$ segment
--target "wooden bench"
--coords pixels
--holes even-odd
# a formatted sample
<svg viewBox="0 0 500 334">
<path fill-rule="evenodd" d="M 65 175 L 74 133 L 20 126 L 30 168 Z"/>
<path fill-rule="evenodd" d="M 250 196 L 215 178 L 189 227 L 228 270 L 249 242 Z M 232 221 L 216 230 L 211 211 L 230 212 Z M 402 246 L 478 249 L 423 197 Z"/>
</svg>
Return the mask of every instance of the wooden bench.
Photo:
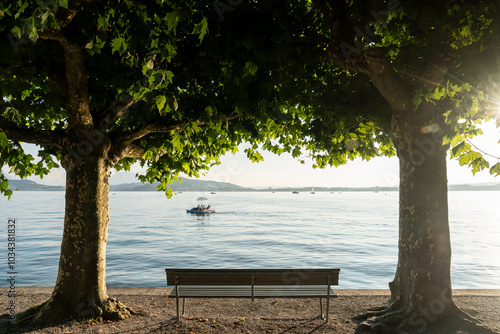
<svg viewBox="0 0 500 334">
<path fill-rule="evenodd" d="M 166 269 L 167 285 L 174 287 L 168 297 L 176 297 L 177 319 L 181 319 L 179 304 L 180 298 L 183 298 L 182 316 L 184 316 L 185 298 L 251 298 L 252 302 L 256 298 L 319 298 L 320 304 L 321 316 L 324 320 L 322 298 L 326 298 L 326 323 L 328 319 L 330 298 L 337 297 L 331 286 L 338 285 L 339 273 L 340 269 Z"/>
</svg>

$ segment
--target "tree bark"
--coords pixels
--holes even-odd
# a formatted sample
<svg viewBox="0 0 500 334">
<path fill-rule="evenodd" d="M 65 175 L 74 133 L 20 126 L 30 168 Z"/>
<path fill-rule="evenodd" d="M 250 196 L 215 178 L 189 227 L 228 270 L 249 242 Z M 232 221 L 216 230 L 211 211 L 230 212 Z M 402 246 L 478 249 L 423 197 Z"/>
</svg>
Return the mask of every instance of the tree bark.
<svg viewBox="0 0 500 334">
<path fill-rule="evenodd" d="M 115 319 L 121 319 L 130 316 L 130 310 L 115 300 L 108 297 L 105 280 L 106 258 L 106 244 L 108 236 L 109 211 L 108 204 L 109 192 L 108 175 L 110 167 L 106 155 L 110 145 L 104 139 L 98 145 L 88 146 L 85 150 L 77 148 L 82 144 L 67 146 L 66 154 L 63 158 L 63 165 L 66 171 L 65 217 L 58 276 L 54 290 L 50 299 L 43 305 L 35 316 L 34 323 L 49 323 L 72 317 Z"/>
</svg>

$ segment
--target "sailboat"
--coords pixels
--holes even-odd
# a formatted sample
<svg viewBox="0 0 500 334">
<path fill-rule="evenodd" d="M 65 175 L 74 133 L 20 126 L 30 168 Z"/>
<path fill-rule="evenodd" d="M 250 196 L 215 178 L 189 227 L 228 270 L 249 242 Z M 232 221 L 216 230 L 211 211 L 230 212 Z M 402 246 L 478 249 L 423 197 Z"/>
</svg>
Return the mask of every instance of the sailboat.
<svg viewBox="0 0 500 334">
<path fill-rule="evenodd" d="M 315 194 L 314 187 L 312 187 L 311 194 Z"/>
</svg>

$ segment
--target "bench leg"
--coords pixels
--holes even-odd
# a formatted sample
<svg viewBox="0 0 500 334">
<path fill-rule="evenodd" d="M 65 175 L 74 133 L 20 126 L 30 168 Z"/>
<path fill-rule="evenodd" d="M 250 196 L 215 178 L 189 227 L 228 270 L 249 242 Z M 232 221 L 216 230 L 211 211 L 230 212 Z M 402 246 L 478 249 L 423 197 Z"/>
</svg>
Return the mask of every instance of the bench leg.
<svg viewBox="0 0 500 334">
<path fill-rule="evenodd" d="M 185 298 L 182 298 L 182 314 L 180 311 L 179 303 L 179 299 L 177 296 L 176 300 L 177 314 L 177 320 L 179 321 L 181 320 L 181 316 L 183 317 L 185 313 Z"/>
<path fill-rule="evenodd" d="M 179 312 L 179 295 L 177 295 L 175 299 L 175 303 L 177 307 L 177 321 L 181 321 L 181 314 Z"/>
<path fill-rule="evenodd" d="M 319 298 L 320 304 L 320 306 L 321 318 L 324 319 L 323 308 L 322 298 Z"/>
<path fill-rule="evenodd" d="M 330 299 L 331 298 L 327 297 L 326 302 L 326 322 L 328 322 L 329 318 L 329 309 Z"/>
</svg>

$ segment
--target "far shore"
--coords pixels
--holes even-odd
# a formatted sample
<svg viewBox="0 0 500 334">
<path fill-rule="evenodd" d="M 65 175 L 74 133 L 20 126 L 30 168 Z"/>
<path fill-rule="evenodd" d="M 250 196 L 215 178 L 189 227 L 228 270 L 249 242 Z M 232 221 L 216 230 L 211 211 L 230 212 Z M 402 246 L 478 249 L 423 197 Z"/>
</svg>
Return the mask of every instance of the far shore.
<svg viewBox="0 0 500 334">
<path fill-rule="evenodd" d="M 330 321 L 326 324 L 319 316 L 319 301 L 312 299 L 276 298 L 258 299 L 253 302 L 249 299 L 186 299 L 186 314 L 181 322 L 177 322 L 175 299 L 168 298 L 171 288 L 167 287 L 108 287 L 108 294 L 135 310 L 136 314 L 130 318 L 120 321 L 71 321 L 55 326 L 37 329 L 23 327 L 15 330 L 5 327 L 9 325 L 8 306 L 15 299 L 16 312 L 21 312 L 32 306 L 43 302 L 50 297 L 53 287 L 33 287 L 21 286 L 16 288 L 16 298 L 8 298 L 9 287 L 0 287 L 0 304 L 4 314 L 0 319 L 0 333 L 28 333 L 37 334 L 60 333 L 182 333 L 243 333 L 247 334 L 266 333 L 334 333 L 341 334 L 354 333 L 358 323 L 353 317 L 373 307 L 382 306 L 388 299 L 391 292 L 387 289 L 335 289 L 338 297 L 331 300 L 330 311 Z M 463 310 L 500 334 L 500 289 L 455 289 L 453 293 L 455 303 Z M 447 325 L 445 333 L 476 334 L 474 329 L 455 328 L 452 323 Z M 428 334 L 444 334 L 442 329 L 435 331 L 424 330 Z M 420 321 L 418 326 L 423 326 L 424 322 Z"/>
</svg>

